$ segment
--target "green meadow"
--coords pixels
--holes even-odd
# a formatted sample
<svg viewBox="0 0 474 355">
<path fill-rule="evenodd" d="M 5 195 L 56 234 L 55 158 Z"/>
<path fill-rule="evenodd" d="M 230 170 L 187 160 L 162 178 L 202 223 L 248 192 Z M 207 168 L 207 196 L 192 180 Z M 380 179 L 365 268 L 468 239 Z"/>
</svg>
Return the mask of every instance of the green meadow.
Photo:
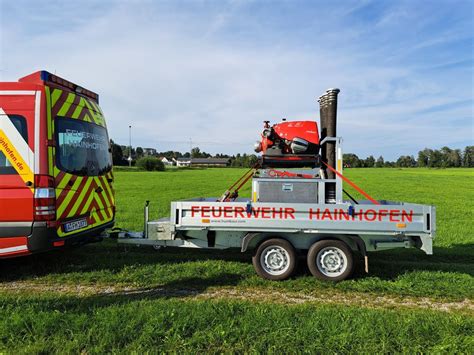
<svg viewBox="0 0 474 355">
<path fill-rule="evenodd" d="M 369 254 L 369 275 L 358 269 L 353 279 L 337 283 L 318 281 L 311 276 L 302 261 L 295 276 L 284 282 L 265 281 L 254 274 L 250 254 L 232 250 L 224 251 L 169 249 L 157 251 L 150 247 L 123 246 L 109 240 L 68 250 L 15 259 L 0 260 L 0 351 L 9 353 L 82 352 L 86 353 L 155 351 L 174 352 L 329 352 L 333 353 L 376 352 L 453 352 L 474 353 L 474 169 L 369 169 L 346 169 L 345 174 L 375 198 L 435 205 L 437 209 L 437 231 L 433 256 L 429 256 L 418 250 L 395 250 Z M 143 210 L 145 199 L 150 201 L 151 219 L 168 216 L 171 201 L 195 197 L 220 195 L 246 170 L 229 169 L 171 169 L 164 172 L 115 171 L 115 182 L 117 209 L 116 227 L 140 231 L 143 227 Z M 250 185 L 240 195 L 250 196 Z M 354 196 L 361 197 L 349 187 L 344 187 Z"/>
</svg>

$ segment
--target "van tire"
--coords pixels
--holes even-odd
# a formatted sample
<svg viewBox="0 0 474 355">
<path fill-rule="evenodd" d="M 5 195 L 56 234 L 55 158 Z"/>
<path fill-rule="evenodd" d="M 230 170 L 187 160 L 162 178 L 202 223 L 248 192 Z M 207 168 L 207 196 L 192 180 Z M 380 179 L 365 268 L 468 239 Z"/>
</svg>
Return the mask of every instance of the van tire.
<svg viewBox="0 0 474 355">
<path fill-rule="evenodd" d="M 256 250 L 252 258 L 252 262 L 255 270 L 258 275 L 265 279 L 276 281 L 284 280 L 292 276 L 296 268 L 297 262 L 297 256 L 294 247 L 287 240 L 280 238 L 272 238 L 261 243 Z"/>
<path fill-rule="evenodd" d="M 353 252 L 347 244 L 339 240 L 322 240 L 313 244 L 310 248 L 307 255 L 307 264 L 310 271 L 313 276 L 321 280 L 340 281 L 349 278 L 352 274 L 354 270 L 354 261 Z"/>
</svg>

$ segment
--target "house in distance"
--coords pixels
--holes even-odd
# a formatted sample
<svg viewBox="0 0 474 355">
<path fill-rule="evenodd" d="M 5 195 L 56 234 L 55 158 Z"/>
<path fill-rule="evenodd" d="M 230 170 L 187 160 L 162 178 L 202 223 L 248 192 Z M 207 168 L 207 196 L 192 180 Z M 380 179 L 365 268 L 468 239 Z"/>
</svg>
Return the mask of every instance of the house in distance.
<svg viewBox="0 0 474 355">
<path fill-rule="evenodd" d="M 177 167 L 226 167 L 230 165 L 230 158 L 177 158 L 176 163 Z"/>
</svg>

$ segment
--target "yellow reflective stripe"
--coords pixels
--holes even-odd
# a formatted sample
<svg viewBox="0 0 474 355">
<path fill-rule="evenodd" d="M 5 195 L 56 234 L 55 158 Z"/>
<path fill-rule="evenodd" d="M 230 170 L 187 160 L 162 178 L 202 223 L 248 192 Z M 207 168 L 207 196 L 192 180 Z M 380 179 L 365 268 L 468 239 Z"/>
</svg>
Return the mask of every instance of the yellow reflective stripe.
<svg viewBox="0 0 474 355">
<path fill-rule="evenodd" d="M 100 108 L 97 103 L 92 100 L 88 101 L 94 106 L 95 110 L 98 114 L 102 114 L 102 112 Z"/>
<path fill-rule="evenodd" d="M 105 187 L 109 193 L 109 194 L 111 197 L 111 201 L 109 201 L 113 206 L 114 202 L 114 194 L 111 187 L 111 183 L 108 182 L 106 177 L 106 180 L 103 185 L 104 186 L 105 184 Z"/>
<path fill-rule="evenodd" d="M 97 198 L 96 199 L 101 209 L 104 209 L 106 206 L 103 205 L 101 200 L 99 196 L 97 195 L 96 194 Z M 96 183 L 97 185 L 103 189 L 104 189 L 99 178 L 100 177 L 95 177 Z M 104 192 L 102 195 L 102 196 L 105 203 L 107 204 L 108 200 L 108 199 Z"/>
<path fill-rule="evenodd" d="M 106 206 L 103 205 L 99 196 L 97 195 L 95 195 L 94 198 L 96 201 L 98 205 L 100 210 L 104 210 Z"/>
<path fill-rule="evenodd" d="M 56 187 L 58 189 L 64 189 L 69 181 L 70 181 L 72 177 L 73 176 L 69 174 L 65 174 L 65 176 L 63 178 Z"/>
<path fill-rule="evenodd" d="M 73 185 L 60 205 L 57 210 L 57 216 L 61 216 L 61 215 L 69 204 L 69 203 L 72 199 L 76 193 L 76 191 L 82 181 L 83 177 L 77 177 L 77 178 Z"/>
<path fill-rule="evenodd" d="M 97 117 L 95 109 L 92 105 L 90 101 L 89 100 L 85 100 L 85 103 L 89 110 L 90 117 L 91 119 L 92 117 L 91 122 L 93 121 L 95 123 L 100 124 L 100 118 L 98 123 L 97 121 Z"/>
<path fill-rule="evenodd" d="M 83 109 L 83 104 L 81 107 L 81 103 L 85 100 L 82 98 L 81 98 L 79 103 L 80 104 L 76 106 L 76 108 L 73 113 L 71 117 L 72 118 L 78 118 L 80 114 Z"/>
<path fill-rule="evenodd" d="M 49 175 L 53 175 L 54 170 L 53 161 L 53 147 L 48 147 L 48 161 Z"/>
<path fill-rule="evenodd" d="M 6 135 L 4 131 L 0 128 L 0 152 L 2 152 L 25 183 L 29 182 L 32 183 L 34 182 L 34 174 L 27 163 L 23 159 L 15 147 Z M 29 189 L 33 192 L 34 189 L 32 185 Z"/>
<path fill-rule="evenodd" d="M 48 139 L 52 139 L 52 132 L 51 113 L 51 103 L 50 88 L 47 86 L 45 86 L 46 107 L 47 121 L 47 135 Z"/>
<path fill-rule="evenodd" d="M 86 100 L 85 101 L 85 102 L 88 107 L 93 119 L 96 124 L 103 126 L 105 126 L 105 122 L 102 112 L 97 104 L 92 101 Z"/>
<path fill-rule="evenodd" d="M 62 94 L 62 90 L 58 89 L 54 89 L 51 96 L 52 102 L 52 103 L 51 107 L 54 106 L 61 95 Z"/>
<path fill-rule="evenodd" d="M 86 183 L 83 188 L 80 194 L 76 199 L 75 203 L 73 207 L 70 211 L 69 215 L 74 215 L 79 207 L 79 206 L 85 197 L 86 194 L 91 184 L 93 179 L 87 178 L 89 177 L 85 177 L 83 178 L 87 179 Z"/>
<path fill-rule="evenodd" d="M 71 93 L 69 93 L 67 98 L 65 102 L 59 111 L 57 115 L 58 116 L 64 116 L 68 111 L 74 99 L 75 94 Z"/>
<path fill-rule="evenodd" d="M 80 212 L 81 215 L 85 213 L 89 208 L 91 204 L 93 199 L 94 199 L 94 191 L 92 191 L 87 197 L 87 201 L 84 206 L 82 210 Z M 78 205 L 80 204 L 79 202 Z"/>
<path fill-rule="evenodd" d="M 88 112 L 84 115 L 84 121 L 88 122 L 92 122 L 91 118 Z"/>
</svg>

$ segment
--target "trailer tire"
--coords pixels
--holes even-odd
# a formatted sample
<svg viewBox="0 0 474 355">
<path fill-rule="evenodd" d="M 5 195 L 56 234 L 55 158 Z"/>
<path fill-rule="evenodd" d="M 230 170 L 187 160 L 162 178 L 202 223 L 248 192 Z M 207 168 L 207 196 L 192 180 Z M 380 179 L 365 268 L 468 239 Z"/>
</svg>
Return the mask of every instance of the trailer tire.
<svg viewBox="0 0 474 355">
<path fill-rule="evenodd" d="M 354 259 L 352 251 L 347 244 L 339 240 L 322 240 L 313 244 L 310 248 L 307 255 L 307 261 L 308 267 L 312 275 L 321 280 L 340 281 L 346 279 L 352 275 L 354 268 Z"/>
<path fill-rule="evenodd" d="M 284 280 L 292 276 L 296 268 L 297 262 L 297 256 L 294 247 L 287 240 L 279 238 L 272 238 L 261 243 L 256 250 L 252 258 L 252 263 L 257 274 L 263 278 L 270 280 L 277 281 Z"/>
</svg>

